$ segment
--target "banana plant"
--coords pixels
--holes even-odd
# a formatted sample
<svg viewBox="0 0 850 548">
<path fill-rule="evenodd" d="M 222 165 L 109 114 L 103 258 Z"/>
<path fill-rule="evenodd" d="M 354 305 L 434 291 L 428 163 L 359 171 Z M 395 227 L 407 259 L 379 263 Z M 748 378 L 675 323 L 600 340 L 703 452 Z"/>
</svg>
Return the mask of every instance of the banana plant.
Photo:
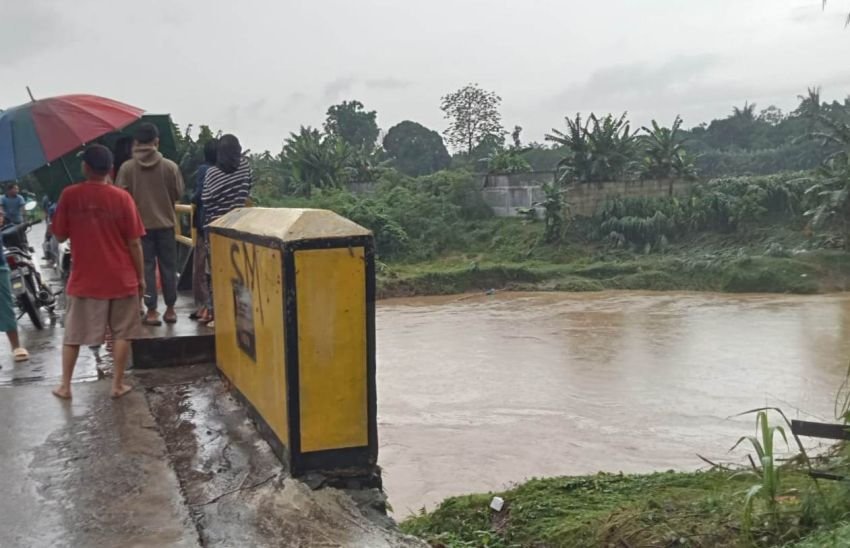
<svg viewBox="0 0 850 548">
<path fill-rule="evenodd" d="M 683 122 L 680 116 L 676 116 L 671 128 L 662 127 L 653 119 L 650 127 L 641 128 L 646 134 L 644 138 L 645 154 L 641 176 L 645 179 L 665 180 L 674 178 L 693 179 L 697 176 L 693 162 L 684 147 L 686 140 L 681 135 L 681 127 Z"/>
<path fill-rule="evenodd" d="M 638 135 L 640 130 L 633 132 L 625 112 L 618 118 L 610 114 L 600 118 L 593 114 L 583 124 L 580 114 L 576 115 L 575 119 L 565 118 L 567 129 L 566 133 L 553 128 L 552 133 L 546 135 L 546 140 L 566 148 L 569 154 L 558 163 L 558 170 L 562 181 L 574 180 L 580 182 L 598 182 L 622 180 L 631 175 L 636 164 Z"/>
</svg>

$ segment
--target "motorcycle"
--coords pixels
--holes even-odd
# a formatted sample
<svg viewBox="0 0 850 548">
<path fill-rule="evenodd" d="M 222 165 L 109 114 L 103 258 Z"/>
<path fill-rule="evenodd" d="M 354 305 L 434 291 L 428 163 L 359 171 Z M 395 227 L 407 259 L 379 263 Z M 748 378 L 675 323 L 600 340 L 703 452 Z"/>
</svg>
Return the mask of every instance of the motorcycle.
<svg viewBox="0 0 850 548">
<path fill-rule="evenodd" d="M 5 226 L 0 233 L 6 252 L 6 260 L 10 268 L 10 280 L 13 295 L 22 315 L 27 314 L 35 327 L 42 330 L 45 324 L 40 310 L 44 308 L 52 319 L 56 317 L 55 309 L 56 301 L 54 294 L 43 282 L 32 255 L 33 251 L 28 242 L 26 234 L 32 226 L 40 222 L 40 220 L 32 220 L 21 224 Z M 35 202 L 30 202 L 25 207 L 30 212 L 35 206 Z"/>
<path fill-rule="evenodd" d="M 51 204 L 47 209 L 47 228 L 44 241 L 42 245 L 43 253 L 44 258 L 53 268 L 59 276 L 63 283 L 67 283 L 70 276 L 71 264 L 71 249 L 69 240 L 59 243 L 52 234 L 53 216 L 55 212 L 56 204 Z"/>
</svg>

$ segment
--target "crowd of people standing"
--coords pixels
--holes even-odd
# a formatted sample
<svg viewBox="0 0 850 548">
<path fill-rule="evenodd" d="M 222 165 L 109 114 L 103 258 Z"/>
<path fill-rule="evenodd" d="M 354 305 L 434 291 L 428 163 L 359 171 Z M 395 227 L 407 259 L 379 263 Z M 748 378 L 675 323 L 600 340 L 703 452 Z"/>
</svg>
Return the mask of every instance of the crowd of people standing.
<svg viewBox="0 0 850 548">
<path fill-rule="evenodd" d="M 71 379 L 81 346 L 98 346 L 109 334 L 113 343 L 113 397 L 120 397 L 132 389 L 122 381 L 131 341 L 138 336 L 141 325 L 158 326 L 177 322 L 177 250 L 175 206 L 184 194 L 184 181 L 179 167 L 159 152 L 159 133 L 156 125 L 145 123 L 138 127 L 131 141 L 119 141 L 114 153 L 103 145 L 90 145 L 81 156 L 85 181 L 67 187 L 60 196 L 51 225 L 54 237 L 59 241 L 72 240 L 73 265 L 66 289 L 67 301 L 63 350 L 63 373 L 61 385 L 52 393 L 63 400 L 71 397 Z M 208 225 L 225 214 L 247 204 L 252 185 L 252 172 L 238 139 L 231 134 L 204 144 L 204 162 L 198 170 L 191 202 L 195 205 L 195 242 L 193 289 L 197 308 L 191 318 L 214 326 L 214 311 L 210 273 Z M 165 311 L 160 317 L 157 283 L 161 284 Z"/>
</svg>

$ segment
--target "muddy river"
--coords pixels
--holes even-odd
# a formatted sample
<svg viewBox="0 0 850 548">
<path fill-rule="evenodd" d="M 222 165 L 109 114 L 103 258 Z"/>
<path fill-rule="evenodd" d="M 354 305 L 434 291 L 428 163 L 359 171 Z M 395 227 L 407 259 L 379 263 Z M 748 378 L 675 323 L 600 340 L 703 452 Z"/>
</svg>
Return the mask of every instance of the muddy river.
<svg viewBox="0 0 850 548">
<path fill-rule="evenodd" d="M 433 506 L 447 496 L 498 489 L 534 476 L 701 468 L 697 453 L 718 461 L 734 459 L 726 451 L 740 435 L 752 432 L 751 418 L 728 418 L 737 413 L 766 404 L 780 406 L 792 417 L 829 420 L 833 415 L 835 393 L 850 360 L 850 295 L 803 297 L 778 296 L 615 292 L 590 294 L 510 294 L 384 301 L 378 311 L 378 372 L 380 455 L 388 495 L 398 517 Z"/>
</svg>

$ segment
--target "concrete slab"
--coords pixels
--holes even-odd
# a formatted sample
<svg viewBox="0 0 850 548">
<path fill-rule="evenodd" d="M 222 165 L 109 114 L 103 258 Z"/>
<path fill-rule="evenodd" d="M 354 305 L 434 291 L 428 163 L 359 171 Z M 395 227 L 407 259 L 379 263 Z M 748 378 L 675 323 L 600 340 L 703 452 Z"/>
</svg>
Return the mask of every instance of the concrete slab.
<svg viewBox="0 0 850 548">
<path fill-rule="evenodd" d="M 191 296 L 181 294 L 178 304 L 179 322 L 175 325 L 155 327 L 144 326 L 142 332 L 142 339 L 134 343 L 133 361 L 135 367 L 159 367 L 212 362 L 215 356 L 214 330 L 190 320 L 188 316 L 192 309 Z M 31 358 L 28 362 L 16 363 L 12 360 L 11 350 L 4 336 L 0 335 L 0 386 L 37 383 L 54 384 L 61 378 L 61 353 L 63 330 L 61 320 L 40 330 L 36 330 L 25 316 L 19 322 L 19 332 L 22 343 L 30 352 Z M 83 348 L 74 375 L 74 382 L 90 381 L 97 378 L 96 368 L 97 364 L 96 354 L 91 349 Z M 108 353 L 103 348 L 100 353 L 101 359 L 109 361 Z"/>
<path fill-rule="evenodd" d="M 178 296 L 178 301 L 175 307 L 178 315 L 178 322 L 172 325 L 164 324 L 160 326 L 143 326 L 141 338 L 133 343 L 133 368 L 152 368 L 181 366 L 215 362 L 215 333 L 213 329 L 189 319 L 189 316 L 195 309 L 191 293 L 181 292 Z"/>
<path fill-rule="evenodd" d="M 290 478 L 249 418 L 246 409 L 230 394 L 213 367 L 197 366 L 137 372 L 135 376 L 147 389 L 149 404 L 162 432 L 188 504 L 197 523 L 204 546 L 254 546 L 425 547 L 421 541 L 402 535 L 384 512 L 386 497 L 378 490 L 343 491 L 329 488 L 313 491 L 305 484 Z"/>
<path fill-rule="evenodd" d="M 0 494 L 0 547 L 64 546 L 181 547 L 198 546 L 198 535 L 181 495 L 177 478 L 169 466 L 165 447 L 141 390 L 115 402 L 108 397 L 109 383 L 76 383 L 72 403 L 54 399 L 46 386 L 0 386 Z"/>
</svg>

